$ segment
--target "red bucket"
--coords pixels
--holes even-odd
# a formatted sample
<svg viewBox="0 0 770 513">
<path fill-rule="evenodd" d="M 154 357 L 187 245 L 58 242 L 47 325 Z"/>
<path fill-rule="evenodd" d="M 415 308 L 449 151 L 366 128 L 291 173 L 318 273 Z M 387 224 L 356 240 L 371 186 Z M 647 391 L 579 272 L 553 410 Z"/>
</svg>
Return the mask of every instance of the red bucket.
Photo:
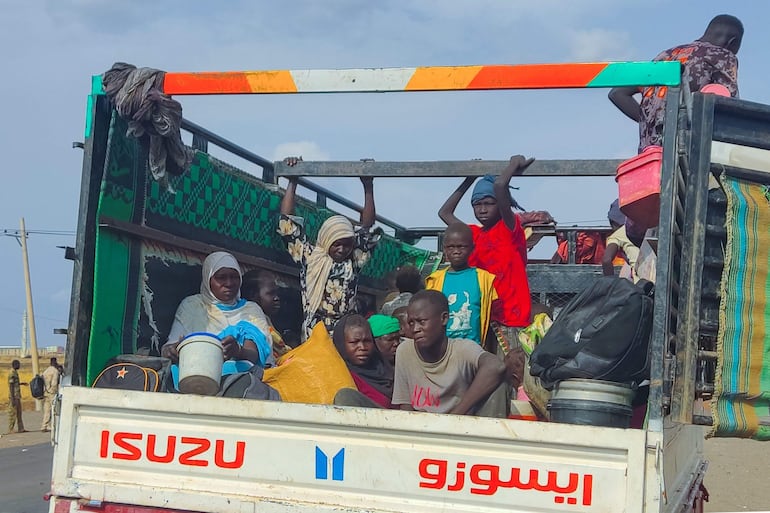
<svg viewBox="0 0 770 513">
<path fill-rule="evenodd" d="M 616 177 L 619 194 L 619 204 L 622 212 L 635 222 L 648 228 L 656 227 L 659 223 L 661 171 L 663 148 L 659 146 L 648 146 L 638 155 L 621 163 L 618 167 Z"/>
</svg>

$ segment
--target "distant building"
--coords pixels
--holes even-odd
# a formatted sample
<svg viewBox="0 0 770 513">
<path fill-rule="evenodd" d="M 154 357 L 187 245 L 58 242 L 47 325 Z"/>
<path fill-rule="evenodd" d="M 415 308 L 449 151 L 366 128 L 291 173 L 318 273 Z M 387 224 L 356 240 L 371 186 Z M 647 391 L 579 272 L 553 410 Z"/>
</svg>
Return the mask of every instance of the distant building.
<svg viewBox="0 0 770 513">
<path fill-rule="evenodd" d="M 0 346 L 0 356 L 9 356 L 22 357 L 22 346 Z M 38 355 L 42 357 L 42 356 L 46 356 L 60 354 L 64 354 L 64 348 L 61 346 L 50 346 L 43 348 L 38 348 Z"/>
</svg>

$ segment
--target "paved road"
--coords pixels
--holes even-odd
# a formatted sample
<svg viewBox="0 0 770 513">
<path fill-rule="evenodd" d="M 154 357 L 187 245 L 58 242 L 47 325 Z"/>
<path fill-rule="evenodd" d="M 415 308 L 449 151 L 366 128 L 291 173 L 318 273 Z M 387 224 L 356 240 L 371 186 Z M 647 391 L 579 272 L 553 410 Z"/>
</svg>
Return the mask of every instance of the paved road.
<svg viewBox="0 0 770 513">
<path fill-rule="evenodd" d="M 49 504 L 43 500 L 43 495 L 49 492 L 53 449 L 49 442 L 36 445 L 11 447 L 0 450 L 0 513 L 47 513 Z"/>
</svg>

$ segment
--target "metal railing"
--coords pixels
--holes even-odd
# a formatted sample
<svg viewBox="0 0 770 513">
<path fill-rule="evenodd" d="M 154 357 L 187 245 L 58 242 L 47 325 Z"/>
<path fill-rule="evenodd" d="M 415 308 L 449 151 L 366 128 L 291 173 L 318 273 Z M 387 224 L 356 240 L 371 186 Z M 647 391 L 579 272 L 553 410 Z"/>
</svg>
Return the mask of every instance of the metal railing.
<svg viewBox="0 0 770 513">
<path fill-rule="evenodd" d="M 274 184 L 278 182 L 275 172 L 275 166 L 273 162 L 228 140 L 189 120 L 183 119 L 180 127 L 193 135 L 192 147 L 207 154 L 209 143 L 262 168 L 262 177 L 256 177 L 266 183 Z M 298 184 L 314 193 L 316 205 L 327 209 L 327 201 L 332 201 L 344 207 L 360 213 L 364 207 L 340 195 L 305 178 L 298 178 Z M 410 237 L 408 228 L 381 215 L 376 215 L 376 221 L 385 226 L 394 230 L 397 237 L 408 241 Z"/>
</svg>

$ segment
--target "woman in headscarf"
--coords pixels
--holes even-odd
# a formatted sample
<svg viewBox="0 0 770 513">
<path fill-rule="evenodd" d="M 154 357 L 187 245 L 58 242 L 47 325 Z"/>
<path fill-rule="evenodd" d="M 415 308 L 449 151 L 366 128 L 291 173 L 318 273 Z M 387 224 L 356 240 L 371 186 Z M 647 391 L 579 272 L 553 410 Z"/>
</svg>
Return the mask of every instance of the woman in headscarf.
<svg viewBox="0 0 770 513">
<path fill-rule="evenodd" d="M 373 335 L 369 323 L 363 316 L 355 314 L 345 316 L 338 321 L 333 331 L 333 340 L 336 348 L 346 363 L 358 390 L 362 394 L 384 408 L 391 408 L 391 399 L 393 390 L 394 368 L 384 361 L 375 344 Z"/>
<path fill-rule="evenodd" d="M 384 360 L 392 366 L 395 366 L 395 360 L 396 350 L 402 339 L 400 320 L 391 316 L 379 314 L 375 314 L 367 319 L 371 328 L 375 343 L 377 349 L 382 356 Z"/>
<path fill-rule="evenodd" d="M 256 303 L 240 298 L 240 290 L 242 273 L 239 265 L 234 256 L 226 252 L 214 252 L 206 257 L 203 263 L 200 293 L 185 298 L 178 307 L 167 341 L 162 348 L 161 354 L 171 359 L 175 364 L 178 360 L 177 346 L 183 337 L 196 332 L 208 332 L 217 335 L 222 342 L 225 361 L 223 368 L 223 375 L 244 371 L 254 365 L 265 366 L 274 363 L 267 319 L 261 308 Z"/>
<path fill-rule="evenodd" d="M 303 218 L 294 215 L 297 178 L 290 178 L 281 206 L 278 232 L 285 241 L 289 253 L 294 261 L 300 265 L 300 278 L 304 311 L 303 342 L 318 322 L 323 322 L 330 333 L 338 320 L 352 310 L 352 303 L 357 291 L 359 272 L 367 261 L 379 237 L 370 231 L 375 221 L 375 212 L 373 190 L 373 179 L 369 177 L 360 177 L 364 190 L 364 205 L 360 218 L 361 227 L 355 230 L 349 219 L 340 215 L 331 216 L 320 227 L 315 245 L 307 241 Z M 297 165 L 302 158 L 288 158 L 283 161 L 292 166 Z"/>
</svg>

